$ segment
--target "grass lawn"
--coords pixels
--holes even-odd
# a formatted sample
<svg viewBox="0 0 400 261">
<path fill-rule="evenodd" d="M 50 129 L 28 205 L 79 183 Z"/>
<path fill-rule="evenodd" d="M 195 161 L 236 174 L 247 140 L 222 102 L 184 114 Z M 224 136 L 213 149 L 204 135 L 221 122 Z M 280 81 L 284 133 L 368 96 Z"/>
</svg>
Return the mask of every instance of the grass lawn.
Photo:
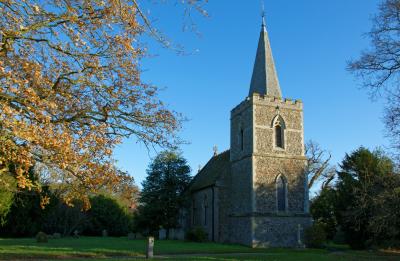
<svg viewBox="0 0 400 261">
<path fill-rule="evenodd" d="M 334 261 L 345 260 L 400 260 L 400 255 L 373 252 L 344 250 L 336 251 L 308 249 L 307 250 L 279 249 L 252 249 L 244 246 L 212 243 L 194 243 L 178 241 L 156 241 L 155 246 L 155 255 L 166 259 L 175 260 L 300 260 L 330 260 Z M 69 238 L 55 239 L 50 239 L 48 243 L 38 243 L 33 239 L 0 239 L 0 260 L 28 259 L 45 260 L 64 259 L 85 260 L 89 258 L 97 260 L 115 260 L 123 258 L 124 260 L 137 259 L 143 259 L 145 251 L 145 240 L 129 240 L 125 238 L 82 237 L 78 239 Z"/>
</svg>

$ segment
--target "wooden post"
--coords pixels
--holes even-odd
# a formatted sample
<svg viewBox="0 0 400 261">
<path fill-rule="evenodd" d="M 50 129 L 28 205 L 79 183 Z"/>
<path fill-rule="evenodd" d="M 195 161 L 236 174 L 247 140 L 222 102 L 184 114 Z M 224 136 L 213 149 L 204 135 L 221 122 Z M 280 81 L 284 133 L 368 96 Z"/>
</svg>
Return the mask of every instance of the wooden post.
<svg viewBox="0 0 400 261">
<path fill-rule="evenodd" d="M 154 248 L 154 237 L 150 237 L 152 236 L 148 237 L 147 247 L 146 256 L 147 259 L 153 258 L 154 254 L 153 252 Z"/>
</svg>

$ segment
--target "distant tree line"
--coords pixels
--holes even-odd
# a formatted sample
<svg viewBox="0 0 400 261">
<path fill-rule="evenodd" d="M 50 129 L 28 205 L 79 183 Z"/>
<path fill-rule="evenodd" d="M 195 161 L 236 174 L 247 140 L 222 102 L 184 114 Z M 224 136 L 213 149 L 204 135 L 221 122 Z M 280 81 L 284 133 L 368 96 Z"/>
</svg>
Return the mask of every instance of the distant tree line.
<svg viewBox="0 0 400 261">
<path fill-rule="evenodd" d="M 100 190 L 98 194 L 89 196 L 91 208 L 86 210 L 83 202 L 78 199 L 66 204 L 61 195 L 62 193 L 62 184 L 51 184 L 42 187 L 41 191 L 25 189 L 20 189 L 11 193 L 4 190 L 0 192 L 0 202 L 8 202 L 0 206 L 1 212 L 0 237 L 29 237 L 34 236 L 41 231 L 49 234 L 58 233 L 64 236 L 71 236 L 76 231 L 81 235 L 100 236 L 105 229 L 108 235 L 113 236 L 125 236 L 133 230 L 133 214 L 132 207 L 135 207 L 135 196 L 138 192 L 137 188 L 134 184 L 133 179 L 125 175 L 125 182 L 122 182 L 110 192 Z M 29 171 L 29 176 L 33 183 L 39 178 L 32 167 Z M 49 202 L 44 206 L 41 203 L 44 194 L 49 198 Z"/>
<path fill-rule="evenodd" d="M 77 230 L 80 235 L 95 236 L 100 236 L 105 229 L 109 236 L 125 236 L 131 232 L 140 232 L 144 234 L 158 235 L 159 228 L 165 228 L 168 234 L 169 229 L 179 227 L 179 214 L 186 201 L 184 192 L 191 180 L 190 169 L 185 158 L 179 153 L 175 151 L 165 151 L 158 154 L 150 163 L 147 171 L 148 175 L 143 184 L 143 188 L 139 197 L 139 191 L 132 178 L 124 173 L 119 173 L 120 179 L 112 188 L 106 187 L 89 196 L 90 209 L 85 208 L 85 203 L 78 199 L 72 201 L 67 204 L 62 197 L 64 186 L 60 184 L 49 183 L 39 191 L 27 188 L 10 191 L 0 187 L 0 237 L 29 237 L 34 236 L 40 231 L 48 234 L 59 233 L 63 236 L 71 236 Z M 39 178 L 43 179 L 43 174 L 31 168 L 28 175 L 32 183 L 36 182 Z M 44 195 L 50 200 L 43 205 L 42 202 Z"/>
</svg>

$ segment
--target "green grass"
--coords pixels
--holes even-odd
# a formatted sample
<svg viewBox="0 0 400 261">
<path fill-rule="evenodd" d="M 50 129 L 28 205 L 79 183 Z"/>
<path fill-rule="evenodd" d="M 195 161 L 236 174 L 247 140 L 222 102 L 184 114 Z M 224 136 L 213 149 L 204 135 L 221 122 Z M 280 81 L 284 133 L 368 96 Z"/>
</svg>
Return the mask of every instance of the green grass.
<svg viewBox="0 0 400 261">
<path fill-rule="evenodd" d="M 400 260 L 400 255 L 391 255 L 377 252 L 357 251 L 351 251 L 344 248 L 334 252 L 327 250 L 323 250 L 309 249 L 305 250 L 285 249 L 252 249 L 244 246 L 236 245 L 209 243 L 196 243 L 177 241 L 156 241 L 155 246 L 155 255 L 172 260 L 281 260 L 289 261 L 294 260 L 325 260 L 329 261 L 352 260 Z M 145 251 L 145 240 L 129 240 L 125 238 L 82 237 L 78 239 L 69 238 L 55 239 L 50 239 L 48 243 L 38 243 L 33 239 L 0 239 L 0 260 L 27 259 L 53 260 L 58 259 L 69 260 L 67 259 L 84 260 L 89 258 L 92 260 L 116 260 L 123 257 L 124 260 L 135 259 L 143 259 Z"/>
</svg>

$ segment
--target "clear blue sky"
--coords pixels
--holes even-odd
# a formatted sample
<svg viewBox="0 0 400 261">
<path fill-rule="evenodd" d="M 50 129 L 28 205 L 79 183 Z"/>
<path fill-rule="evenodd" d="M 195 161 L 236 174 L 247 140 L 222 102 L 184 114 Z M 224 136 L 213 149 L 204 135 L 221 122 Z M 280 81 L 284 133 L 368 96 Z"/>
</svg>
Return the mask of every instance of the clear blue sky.
<svg viewBox="0 0 400 261">
<path fill-rule="evenodd" d="M 383 101 L 371 102 L 365 90 L 360 90 L 359 83 L 345 69 L 347 60 L 358 56 L 361 50 L 368 46 L 368 40 L 362 35 L 372 27 L 370 19 L 377 9 L 378 0 L 338 0 L 332 1 L 310 0 L 305 1 L 281 0 L 266 0 L 267 25 L 283 94 L 287 98 L 302 99 L 304 103 L 305 137 L 316 141 L 333 154 L 333 163 L 339 162 L 345 154 L 362 145 L 373 148 L 387 144 L 382 121 Z M 181 112 L 190 120 L 185 123 L 180 136 L 191 143 L 180 148 L 196 175 L 199 164 L 204 166 L 212 155 L 212 146 L 217 145 L 220 152 L 229 149 L 230 121 L 230 110 L 245 98 L 248 91 L 260 28 L 260 0 L 242 1 L 211 0 L 206 8 L 211 18 L 203 18 L 193 15 L 201 37 L 195 33 L 182 31 L 182 9 L 160 4 L 147 7 L 156 27 L 160 29 L 174 41 L 183 45 L 188 52 L 198 50 L 194 55 L 180 56 L 151 41 L 148 44 L 151 57 L 143 60 L 143 80 L 165 88 L 161 95 L 171 109 Z M 140 184 L 146 175 L 146 169 L 151 157 L 155 155 L 154 151 L 148 152 L 144 146 L 132 139 L 126 141 L 116 149 L 115 154 L 119 166 L 135 177 L 136 183 Z"/>
</svg>

